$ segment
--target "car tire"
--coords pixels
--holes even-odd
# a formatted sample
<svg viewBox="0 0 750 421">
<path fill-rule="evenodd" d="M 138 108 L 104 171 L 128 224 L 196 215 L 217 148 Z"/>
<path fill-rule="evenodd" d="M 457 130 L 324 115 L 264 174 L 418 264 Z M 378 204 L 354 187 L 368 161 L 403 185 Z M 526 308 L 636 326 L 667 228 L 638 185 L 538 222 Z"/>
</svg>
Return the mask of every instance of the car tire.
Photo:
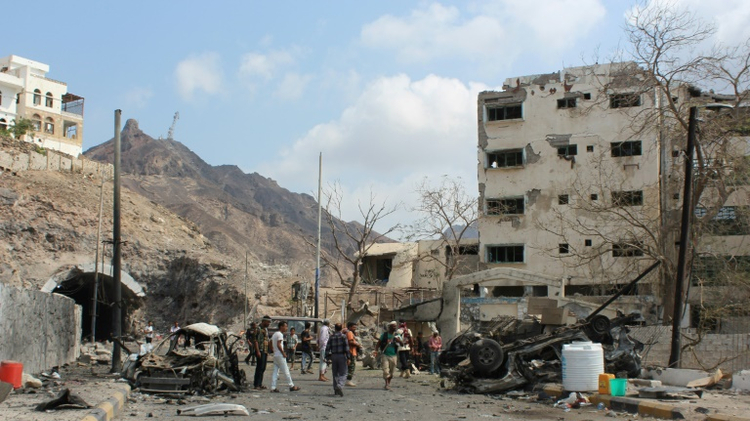
<svg viewBox="0 0 750 421">
<path fill-rule="evenodd" d="M 595 315 L 589 323 L 592 331 L 596 334 L 601 335 L 609 333 L 610 329 L 610 322 L 609 318 L 603 315 Z"/>
<path fill-rule="evenodd" d="M 469 354 L 471 363 L 477 372 L 489 373 L 498 369 L 502 364 L 504 360 L 504 353 L 501 346 L 497 341 L 490 339 L 481 339 L 473 344 L 472 343 Z"/>
</svg>

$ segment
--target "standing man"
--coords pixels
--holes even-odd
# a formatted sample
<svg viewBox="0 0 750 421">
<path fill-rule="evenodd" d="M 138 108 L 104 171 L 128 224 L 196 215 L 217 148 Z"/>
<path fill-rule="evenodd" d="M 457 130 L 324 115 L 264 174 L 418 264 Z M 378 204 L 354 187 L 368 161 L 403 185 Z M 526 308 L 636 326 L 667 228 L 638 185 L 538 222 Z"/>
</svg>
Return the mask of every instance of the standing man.
<svg viewBox="0 0 750 421">
<path fill-rule="evenodd" d="M 413 354 L 416 368 L 421 371 L 425 353 L 425 343 L 421 329 L 417 335 L 413 348 Z"/>
<path fill-rule="evenodd" d="M 177 342 L 178 338 L 174 334 L 180 329 L 179 325 L 177 321 L 175 321 L 173 326 L 171 327 L 170 328 L 170 348 L 174 348 L 177 346 Z"/>
<path fill-rule="evenodd" d="M 326 347 L 329 339 L 330 333 L 329 325 L 330 323 L 329 319 L 323 319 L 323 325 L 319 331 L 317 341 L 319 349 L 320 358 L 319 373 L 319 381 L 330 381 L 325 376 L 326 371 L 327 367 L 325 359 L 326 351 Z"/>
<path fill-rule="evenodd" d="M 154 337 L 154 330 L 153 321 L 149 321 L 147 325 L 144 329 L 145 338 L 146 344 L 151 344 Z"/>
<path fill-rule="evenodd" d="M 258 327 L 253 344 L 257 361 L 254 378 L 254 390 L 261 390 L 268 389 L 262 383 L 267 364 L 268 342 L 268 337 L 267 330 L 271 320 L 269 316 L 264 316 L 259 327 Z"/>
<path fill-rule="evenodd" d="M 428 342 L 428 346 L 430 351 L 430 374 L 440 374 L 440 368 L 438 359 L 440 351 L 442 347 L 442 339 L 438 332 L 434 331 L 431 337 Z"/>
<path fill-rule="evenodd" d="M 310 322 L 305 322 L 305 328 L 300 336 L 301 341 L 300 344 L 300 349 L 302 354 L 301 359 L 301 374 L 311 374 L 312 372 L 310 369 L 312 365 L 313 358 L 311 344 L 312 337 L 310 331 L 311 326 Z"/>
<path fill-rule="evenodd" d="M 294 385 L 286 361 L 287 357 L 284 350 L 284 335 L 287 330 L 287 321 L 280 321 L 278 324 L 278 331 L 273 334 L 271 341 L 273 352 L 273 360 L 274 368 L 272 374 L 271 392 L 278 393 L 280 392 L 277 387 L 279 372 L 287 379 L 290 392 L 294 392 L 300 390 L 300 387 Z"/>
<path fill-rule="evenodd" d="M 245 333 L 245 337 L 248 345 L 248 354 L 244 361 L 249 365 L 252 359 L 252 365 L 255 365 L 256 356 L 254 344 L 257 333 L 257 325 L 255 322 L 251 322 L 250 326 Z"/>
<path fill-rule="evenodd" d="M 351 358 L 349 345 L 346 337 L 342 331 L 343 327 L 341 323 L 335 323 L 335 332 L 330 337 L 327 345 L 325 358 L 331 361 L 334 393 L 339 396 L 343 397 L 343 387 L 347 378 L 347 367 Z"/>
<path fill-rule="evenodd" d="M 286 344 L 287 352 L 286 350 L 287 356 L 287 362 L 291 362 L 290 370 L 294 368 L 296 350 L 299 342 L 298 337 L 295 332 L 295 328 L 289 328 L 289 333 L 287 336 Z"/>
<path fill-rule="evenodd" d="M 351 356 L 348 367 L 347 372 L 347 380 L 345 385 L 351 387 L 356 387 L 356 384 L 352 381 L 354 372 L 356 367 L 356 363 L 358 352 L 361 348 L 361 344 L 357 340 L 356 336 L 357 324 L 354 322 L 349 322 L 347 326 L 346 336 Z"/>
<path fill-rule="evenodd" d="M 377 347 L 381 354 L 381 364 L 383 371 L 383 375 L 385 382 L 385 390 L 391 390 L 390 385 L 396 367 L 397 353 L 397 348 L 399 344 L 399 340 L 395 334 L 398 324 L 395 320 L 388 324 L 387 329 L 380 337 Z"/>
</svg>

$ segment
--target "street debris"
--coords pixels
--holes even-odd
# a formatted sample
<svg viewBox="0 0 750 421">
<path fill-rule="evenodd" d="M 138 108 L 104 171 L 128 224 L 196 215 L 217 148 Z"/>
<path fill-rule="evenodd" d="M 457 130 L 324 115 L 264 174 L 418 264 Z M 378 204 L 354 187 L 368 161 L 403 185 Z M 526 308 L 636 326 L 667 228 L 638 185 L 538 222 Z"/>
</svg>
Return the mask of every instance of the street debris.
<svg viewBox="0 0 750 421">
<path fill-rule="evenodd" d="M 218 403 L 206 404 L 177 410 L 177 415 L 188 416 L 230 415 L 239 415 L 250 416 L 249 412 L 245 406 L 236 404 Z"/>
<path fill-rule="evenodd" d="M 0 382 L 0 403 L 2 403 L 7 397 L 11 392 L 13 389 L 13 384 L 1 381 Z"/>
<path fill-rule="evenodd" d="M 245 372 L 239 368 L 237 350 L 242 344 L 242 338 L 233 334 L 228 334 L 217 326 L 204 323 L 196 323 L 178 330 L 158 344 L 152 351 L 139 356 L 132 353 L 125 363 L 121 374 L 130 381 L 132 386 L 140 388 L 141 392 L 154 393 L 185 394 L 191 393 L 212 394 L 225 390 L 238 391 L 245 382 Z"/>
<path fill-rule="evenodd" d="M 35 411 L 47 411 L 61 409 L 86 409 L 92 407 L 81 398 L 71 393 L 69 389 L 65 388 L 57 396 L 57 397 L 49 401 L 44 402 L 36 406 Z"/>
<path fill-rule="evenodd" d="M 468 393 L 496 393 L 541 383 L 559 383 L 562 376 L 562 346 L 577 341 L 589 341 L 601 343 L 604 351 L 606 371 L 612 373 L 624 372 L 630 377 L 637 377 L 641 369 L 641 358 L 639 353 L 643 348 L 643 344 L 630 337 L 626 325 L 637 322 L 641 317 L 636 313 L 627 316 L 621 315 L 611 320 L 601 314 L 574 325 L 557 328 L 550 333 L 535 334 L 535 330 L 528 327 L 535 322 L 517 320 L 513 317 L 500 319 L 489 326 L 474 326 L 450 341 L 439 357 L 444 375 L 454 383 L 457 390 Z"/>
</svg>

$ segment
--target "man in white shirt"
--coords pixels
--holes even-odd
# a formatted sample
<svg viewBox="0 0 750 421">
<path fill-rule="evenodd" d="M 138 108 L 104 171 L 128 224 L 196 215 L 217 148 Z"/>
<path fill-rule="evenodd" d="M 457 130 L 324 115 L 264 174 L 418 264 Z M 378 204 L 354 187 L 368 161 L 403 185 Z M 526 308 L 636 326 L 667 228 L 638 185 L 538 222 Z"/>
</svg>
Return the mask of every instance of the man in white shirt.
<svg viewBox="0 0 750 421">
<path fill-rule="evenodd" d="M 273 359 L 274 367 L 272 375 L 271 392 L 277 393 L 281 392 L 277 388 L 277 383 L 279 375 L 279 371 L 288 379 L 289 389 L 292 392 L 300 390 L 300 387 L 294 385 L 287 365 L 284 347 L 284 335 L 287 330 L 287 321 L 280 321 L 278 325 L 278 331 L 273 334 L 272 339 Z"/>
<path fill-rule="evenodd" d="M 320 356 L 319 375 L 319 381 L 323 381 L 326 382 L 330 380 L 325 377 L 327 366 L 324 356 L 326 355 L 326 348 L 330 335 L 330 331 L 329 327 L 330 323 L 329 319 L 323 319 L 323 325 L 320 329 L 317 340 L 319 349 Z"/>
</svg>

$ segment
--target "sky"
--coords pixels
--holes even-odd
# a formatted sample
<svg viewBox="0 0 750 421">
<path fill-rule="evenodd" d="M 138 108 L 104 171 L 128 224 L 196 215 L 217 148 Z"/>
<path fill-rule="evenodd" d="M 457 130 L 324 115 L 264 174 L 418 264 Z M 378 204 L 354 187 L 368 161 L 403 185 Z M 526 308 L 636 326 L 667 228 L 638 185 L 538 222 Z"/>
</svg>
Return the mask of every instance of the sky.
<svg viewBox="0 0 750 421">
<path fill-rule="evenodd" d="M 67 82 L 69 92 L 85 97 L 84 151 L 114 137 L 114 110 L 122 109 L 123 119 L 137 119 L 142 130 L 153 137 L 166 136 L 176 111 L 180 114 L 173 136 L 213 166 L 227 164 L 271 178 L 290 191 L 317 195 L 318 157 L 322 152 L 324 188 L 338 182 L 344 194 L 343 219 L 360 220 L 357 203 L 366 205 L 370 198 L 400 209 L 375 227 L 382 232 L 392 225 L 414 220 L 415 188 L 425 178 L 435 183 L 444 175 L 462 180 L 468 192 L 477 192 L 477 93 L 486 90 L 499 90 L 506 78 L 557 71 L 562 68 L 605 61 L 625 45 L 624 24 L 634 1 L 619 0 L 349 1 L 133 1 L 123 2 L 40 0 L 31 7 L 27 2 L 11 2 L 3 6 L 3 14 L 10 17 L 0 56 L 14 54 L 50 65 L 49 78 Z M 716 26 L 715 41 L 734 45 L 750 37 L 750 2 L 743 0 L 669 0 L 672 7 L 685 7 Z"/>
</svg>

